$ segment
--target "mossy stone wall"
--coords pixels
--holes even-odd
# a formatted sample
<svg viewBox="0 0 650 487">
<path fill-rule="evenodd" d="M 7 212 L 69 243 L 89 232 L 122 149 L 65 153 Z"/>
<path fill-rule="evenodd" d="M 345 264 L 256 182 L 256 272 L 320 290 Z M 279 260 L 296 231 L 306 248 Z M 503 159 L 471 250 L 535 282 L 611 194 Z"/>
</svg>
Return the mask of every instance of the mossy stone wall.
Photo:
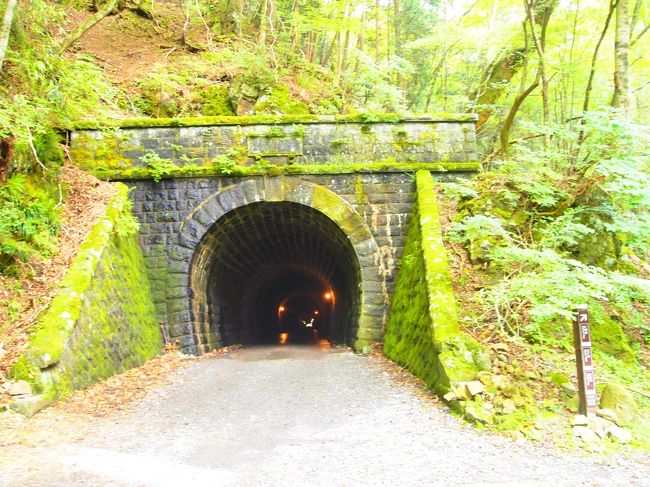
<svg viewBox="0 0 650 487">
<path fill-rule="evenodd" d="M 126 186 L 118 182 L 118 194 L 111 202 L 106 214 L 92 229 L 79 251 L 62 283 L 61 288 L 30 340 L 30 344 L 12 371 L 15 378 L 30 381 L 35 391 L 51 399 L 142 363 L 161 351 L 162 339 L 153 303 L 143 257 L 136 238 L 137 225 L 131 214 L 131 204 Z"/>
<path fill-rule="evenodd" d="M 449 272 L 446 251 L 442 240 L 437 201 L 432 177 L 428 171 L 419 171 L 416 176 L 416 190 L 417 196 L 394 291 L 391 312 L 384 338 L 384 352 L 390 358 L 406 367 L 423 380 L 431 388 L 442 395 L 450 391 L 453 384 L 473 380 L 479 371 L 489 368 L 489 360 L 486 350 L 471 337 L 460 330 L 456 302 Z"/>
<path fill-rule="evenodd" d="M 430 164 L 429 170 L 477 171 L 478 167 L 474 116 L 469 115 L 413 117 L 406 118 L 393 115 L 370 117 L 319 117 L 307 115 L 300 117 L 277 116 L 239 117 L 209 117 L 194 119 L 152 119 L 124 121 L 114 126 L 104 127 L 81 125 L 70 135 L 71 156 L 78 166 L 100 177 L 115 179 L 150 177 L 171 177 L 183 175 L 245 175 L 250 167 L 254 170 L 296 166 L 310 172 L 310 166 L 327 166 L 330 173 L 337 173 L 339 169 L 346 171 L 346 166 L 363 164 L 365 169 L 372 170 L 375 165 L 399 164 L 398 172 L 406 164 Z"/>
</svg>

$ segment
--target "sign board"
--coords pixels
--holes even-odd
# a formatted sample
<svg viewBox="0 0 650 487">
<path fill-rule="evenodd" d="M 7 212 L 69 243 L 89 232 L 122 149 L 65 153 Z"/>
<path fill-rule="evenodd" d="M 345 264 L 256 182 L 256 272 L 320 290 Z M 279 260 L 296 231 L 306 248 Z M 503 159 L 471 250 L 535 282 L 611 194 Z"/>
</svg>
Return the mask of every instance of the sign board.
<svg viewBox="0 0 650 487">
<path fill-rule="evenodd" d="M 576 356 L 576 361 L 578 378 L 579 406 L 579 413 L 585 415 L 589 412 L 595 410 L 598 406 L 591 339 L 588 309 L 586 304 L 577 306 L 574 324 L 574 341 Z"/>
</svg>

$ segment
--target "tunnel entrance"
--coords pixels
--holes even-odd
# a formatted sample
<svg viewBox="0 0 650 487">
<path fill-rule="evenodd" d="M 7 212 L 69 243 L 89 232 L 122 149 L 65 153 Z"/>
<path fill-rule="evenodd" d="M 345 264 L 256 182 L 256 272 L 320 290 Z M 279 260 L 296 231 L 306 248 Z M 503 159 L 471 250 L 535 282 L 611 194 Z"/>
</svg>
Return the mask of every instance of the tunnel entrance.
<svg viewBox="0 0 650 487">
<path fill-rule="evenodd" d="M 283 344 L 331 342 L 352 344 L 356 336 L 360 306 L 360 272 L 359 263 L 349 238 L 328 216 L 313 208 L 292 201 L 250 203 L 227 212 L 214 222 L 200 241 L 194 256 L 191 268 L 192 311 L 214 345 L 279 343 Z"/>
</svg>

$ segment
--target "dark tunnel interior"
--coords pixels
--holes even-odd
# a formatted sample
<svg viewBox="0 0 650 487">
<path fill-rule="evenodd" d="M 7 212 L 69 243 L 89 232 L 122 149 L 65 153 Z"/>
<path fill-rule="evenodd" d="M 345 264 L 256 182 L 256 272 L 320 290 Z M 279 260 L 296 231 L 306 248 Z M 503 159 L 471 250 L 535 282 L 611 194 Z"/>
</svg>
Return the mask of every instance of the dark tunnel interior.
<svg viewBox="0 0 650 487">
<path fill-rule="evenodd" d="M 257 202 L 232 210 L 215 222 L 200 244 L 193 262 L 193 299 L 199 301 L 194 308 L 202 315 L 198 319 L 206 323 L 220 345 L 276 343 L 350 343 L 354 340 L 359 312 L 359 266 L 353 247 L 344 232 L 324 214 L 310 207 L 290 202 Z"/>
</svg>

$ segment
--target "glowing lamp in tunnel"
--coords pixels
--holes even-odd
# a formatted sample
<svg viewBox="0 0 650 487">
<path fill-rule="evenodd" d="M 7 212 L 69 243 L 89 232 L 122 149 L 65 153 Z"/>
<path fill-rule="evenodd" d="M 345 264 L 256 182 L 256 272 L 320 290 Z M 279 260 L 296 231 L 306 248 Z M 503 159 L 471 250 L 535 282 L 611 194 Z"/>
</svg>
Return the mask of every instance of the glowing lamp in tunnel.
<svg viewBox="0 0 650 487">
<path fill-rule="evenodd" d="M 286 306 L 280 305 L 278 308 L 278 314 L 280 314 L 284 312 L 286 308 L 284 307 Z"/>
<path fill-rule="evenodd" d="M 330 291 L 326 291 L 323 296 L 326 301 L 331 301 L 333 298 L 333 293 Z"/>
<path fill-rule="evenodd" d="M 319 311 L 317 310 L 315 310 L 314 313 L 314 315 L 319 315 Z"/>
</svg>

